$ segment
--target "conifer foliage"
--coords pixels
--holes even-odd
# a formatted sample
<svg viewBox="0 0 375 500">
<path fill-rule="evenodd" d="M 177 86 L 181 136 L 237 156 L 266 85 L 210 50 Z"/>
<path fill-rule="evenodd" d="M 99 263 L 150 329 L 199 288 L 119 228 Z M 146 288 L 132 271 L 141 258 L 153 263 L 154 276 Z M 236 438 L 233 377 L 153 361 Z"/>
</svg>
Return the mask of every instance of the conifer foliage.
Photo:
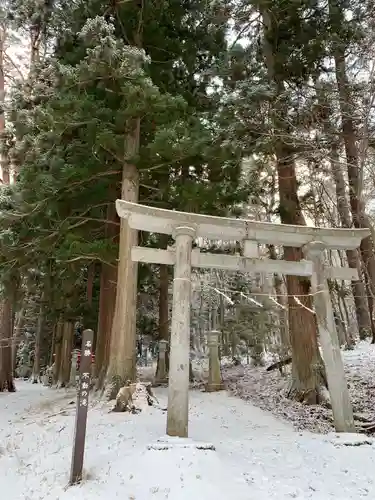
<svg viewBox="0 0 375 500">
<path fill-rule="evenodd" d="M 36 381 L 38 368 L 54 362 L 54 380 L 61 385 L 68 383 L 71 348 L 78 345 L 82 326 L 95 329 L 95 374 L 98 388 L 109 384 L 112 398 L 123 383 L 136 377 L 136 341 L 145 338 L 168 340 L 170 270 L 163 266 L 133 265 L 129 256 L 132 244 L 166 248 L 171 242 L 161 235 L 133 233 L 117 216 L 114 203 L 118 197 L 156 207 L 227 216 L 255 216 L 262 220 L 301 225 L 312 223 L 337 227 L 368 227 L 372 230 L 374 131 L 373 39 L 374 19 L 371 1 L 330 1 L 326 4 L 281 0 L 239 1 L 193 1 L 6 0 L 0 10 L 0 158 L 3 184 L 0 189 L 0 390 L 13 390 L 12 372 L 18 344 L 29 345 Z M 297 277 L 271 277 L 276 296 L 283 297 L 283 352 L 290 351 L 293 369 L 288 396 L 307 403 L 319 403 L 325 379 L 308 280 Z M 356 322 L 361 339 L 375 332 L 373 317 L 375 266 L 373 238 L 369 236 L 358 251 L 326 256 L 359 269 L 361 279 L 348 286 L 339 282 L 330 283 L 335 311 L 347 328 Z M 300 248 L 262 248 L 272 259 L 301 260 Z M 238 249 L 234 242 L 217 250 L 235 253 Z M 222 324 L 228 324 L 223 307 Z"/>
</svg>

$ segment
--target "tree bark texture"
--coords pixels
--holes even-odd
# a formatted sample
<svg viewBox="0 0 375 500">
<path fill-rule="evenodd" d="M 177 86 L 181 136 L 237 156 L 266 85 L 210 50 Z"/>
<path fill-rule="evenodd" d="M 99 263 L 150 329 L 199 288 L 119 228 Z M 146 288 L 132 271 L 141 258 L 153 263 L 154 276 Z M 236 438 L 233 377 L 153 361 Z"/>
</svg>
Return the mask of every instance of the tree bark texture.
<svg viewBox="0 0 375 500">
<path fill-rule="evenodd" d="M 44 306 L 43 301 L 40 305 L 40 308 L 38 318 L 36 334 L 35 338 L 34 359 L 32 375 L 32 379 L 33 383 L 38 383 L 40 375 L 40 364 L 41 344 L 44 322 Z"/>
<path fill-rule="evenodd" d="M 111 333 L 114 316 L 116 296 L 117 272 L 117 260 L 112 264 L 103 263 L 101 268 L 100 285 L 99 308 L 95 355 L 95 367 L 96 387 L 97 390 L 104 388 L 105 377 L 107 372 L 109 359 L 109 354 L 111 339 Z M 107 207 L 107 222 L 105 228 L 105 236 L 113 241 L 118 243 L 119 235 L 120 221 L 117 215 L 114 202 L 110 202 Z"/>
<path fill-rule="evenodd" d="M 114 316 L 116 295 L 117 267 L 103 263 L 101 273 L 100 288 L 97 342 L 95 356 L 95 375 L 97 379 L 96 386 L 97 389 L 103 389 L 105 377 L 108 367 L 112 325 Z"/>
<path fill-rule="evenodd" d="M 26 309 L 24 304 L 21 309 L 18 313 L 16 318 L 15 325 L 13 333 L 12 350 L 12 367 L 13 373 L 14 375 L 17 363 L 17 358 L 18 348 L 20 343 L 23 336 L 23 333 L 25 321 L 25 315 Z"/>
<path fill-rule="evenodd" d="M 349 185 L 349 197 L 353 221 L 355 228 L 369 228 L 372 234 L 362 240 L 360 248 L 362 261 L 363 261 L 366 275 L 366 281 L 370 292 L 369 301 L 370 316 L 373 318 L 373 300 L 375 296 L 375 255 L 374 251 L 373 230 L 368 217 L 365 211 L 365 205 L 362 196 L 362 177 L 356 134 L 353 118 L 355 107 L 351 97 L 350 89 L 350 85 L 347 74 L 346 57 L 346 41 L 337 38 L 333 45 L 333 55 L 335 63 L 335 71 L 340 103 L 342 130 L 342 136 L 345 148 L 347 169 Z M 332 28 L 339 27 L 344 21 L 344 14 L 341 5 L 335 0 L 330 0 L 329 5 L 329 11 Z M 373 341 L 375 341 L 375 335 L 373 331 Z"/>
<path fill-rule="evenodd" d="M 0 26 L 0 136 L 5 132 L 5 115 L 4 111 L 5 97 L 5 50 L 7 35 L 6 30 L 4 26 Z M 5 156 L 2 151 L 2 146 L 0 149 L 0 164 L 1 176 L 3 184 L 10 184 L 9 168 L 9 164 Z"/>
<path fill-rule="evenodd" d="M 336 189 L 337 205 L 340 221 L 343 227 L 352 227 L 352 223 L 349 204 L 347 198 L 345 181 L 337 149 L 334 146 L 331 150 L 332 159 L 331 160 L 331 167 Z M 363 281 L 361 279 L 351 282 L 351 286 L 354 300 L 359 334 L 360 339 L 364 339 L 370 335 L 375 333 L 372 329 L 370 318 L 368 303 L 366 297 L 366 290 Z M 358 275 L 361 276 L 361 267 L 359 255 L 357 250 L 347 250 L 346 255 L 349 267 L 358 269 Z"/>
<path fill-rule="evenodd" d="M 137 245 L 138 237 L 138 232 L 130 228 L 127 219 L 120 218 L 119 256 L 116 299 L 114 316 L 111 335 L 111 341 L 109 365 L 107 374 L 108 386 L 107 397 L 114 400 L 119 390 L 128 380 L 135 381 L 136 375 L 136 315 L 137 279 L 138 265 L 131 260 L 131 248 Z M 125 161 L 123 168 L 122 187 L 121 196 L 124 201 L 138 202 L 139 192 L 139 175 L 135 165 Z M 127 138 L 126 154 L 129 159 L 137 153 L 139 148 L 140 124 L 138 119 L 132 133 Z"/>
<path fill-rule="evenodd" d="M 169 319 L 169 273 L 168 266 L 163 264 L 159 266 L 159 279 L 160 277 L 159 286 L 159 340 L 163 340 L 167 341 L 165 356 L 166 377 L 168 376 L 169 366 L 169 344 L 170 340 Z M 160 244 L 160 248 L 166 249 L 168 244 L 168 235 L 162 235 Z M 155 379 L 160 379 L 159 368 L 159 357 L 158 360 Z"/>
<path fill-rule="evenodd" d="M 95 277 L 95 273 L 96 269 L 95 263 L 91 263 L 88 267 L 87 272 L 87 302 L 90 307 L 92 306 L 93 294 L 93 289 Z"/>
<path fill-rule="evenodd" d="M 15 387 L 13 378 L 12 359 L 12 298 L 9 295 L 1 300 L 0 305 L 0 392 L 7 390 L 10 392 L 15 392 Z"/>
<path fill-rule="evenodd" d="M 60 376 L 62 356 L 63 331 L 64 325 L 61 317 L 60 317 L 56 326 L 55 341 L 55 349 L 53 377 L 54 384 L 58 383 Z"/>
<path fill-rule="evenodd" d="M 314 315 L 308 310 L 313 308 L 310 294 L 310 280 L 302 277 L 292 276 L 286 276 L 288 294 L 289 318 L 289 334 L 292 352 L 292 384 L 289 396 L 313 405 L 319 401 L 320 389 L 325 382 L 323 372 L 323 366 L 317 343 L 317 327 Z M 298 198 L 298 186 L 295 168 L 295 155 L 291 127 L 288 117 L 288 105 L 285 95 L 284 76 L 276 73 L 275 55 L 277 51 L 277 35 L 278 27 L 276 18 L 266 10 L 262 10 L 264 25 L 264 54 L 270 83 L 276 94 L 273 106 L 273 124 L 275 132 L 275 150 L 278 178 L 281 222 L 285 224 L 306 225 Z M 284 260 L 299 261 L 304 257 L 300 248 L 284 247 Z M 297 297 L 303 306 L 298 305 L 294 297 Z"/>
<path fill-rule="evenodd" d="M 288 323 L 288 313 L 287 298 L 285 294 L 283 293 L 282 288 L 283 283 L 282 278 L 278 274 L 274 274 L 274 286 L 276 294 L 276 298 L 281 307 L 279 308 L 280 336 L 281 341 L 284 353 L 285 354 L 289 352 L 290 348 L 289 328 Z M 274 245 L 269 245 L 269 251 L 271 260 L 277 260 L 277 256 L 276 251 Z"/>
<path fill-rule="evenodd" d="M 65 387 L 69 384 L 70 380 L 71 364 L 71 360 L 73 344 L 74 332 L 74 324 L 71 322 L 65 321 L 62 328 L 63 334 L 62 340 L 61 357 L 61 364 L 58 382 L 61 387 Z"/>
</svg>

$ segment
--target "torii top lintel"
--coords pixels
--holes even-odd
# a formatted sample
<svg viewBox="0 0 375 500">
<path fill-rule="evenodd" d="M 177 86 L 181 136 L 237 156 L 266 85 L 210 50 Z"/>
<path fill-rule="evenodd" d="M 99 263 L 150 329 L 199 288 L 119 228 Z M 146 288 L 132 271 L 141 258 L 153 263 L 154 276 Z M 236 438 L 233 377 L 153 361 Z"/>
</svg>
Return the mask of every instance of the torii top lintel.
<svg viewBox="0 0 375 500">
<path fill-rule="evenodd" d="M 327 248 L 344 250 L 359 248 L 362 239 L 370 235 L 370 231 L 366 229 L 347 229 L 343 228 L 335 229 L 279 224 L 240 219 L 213 216 L 162 209 L 129 202 L 117 199 L 115 204 L 119 217 L 128 219 L 130 227 L 139 230 L 156 233 L 167 234 L 172 234 L 175 228 L 181 226 L 190 226 L 196 228 L 196 236 L 215 240 L 234 241 L 251 240 L 266 244 L 271 244 L 297 247 L 301 247 L 313 241 L 321 241 Z"/>
</svg>

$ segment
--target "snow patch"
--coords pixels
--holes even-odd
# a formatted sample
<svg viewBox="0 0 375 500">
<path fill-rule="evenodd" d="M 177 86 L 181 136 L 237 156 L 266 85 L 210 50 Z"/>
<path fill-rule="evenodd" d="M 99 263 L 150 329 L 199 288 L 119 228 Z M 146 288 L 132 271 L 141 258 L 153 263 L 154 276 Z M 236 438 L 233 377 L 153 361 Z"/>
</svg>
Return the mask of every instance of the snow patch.
<svg viewBox="0 0 375 500">
<path fill-rule="evenodd" d="M 209 443 L 193 441 L 192 439 L 186 438 L 174 437 L 166 436 L 166 437 L 159 439 L 154 443 L 147 446 L 147 449 L 162 450 L 167 450 L 175 448 L 191 448 L 201 450 L 208 450 L 215 451 L 215 448 L 213 444 Z"/>
<path fill-rule="evenodd" d="M 264 367 L 254 367 L 247 365 L 236 366 L 227 366 L 222 369 L 224 381 L 227 387 L 234 395 L 251 402 L 263 409 L 271 412 L 281 418 L 290 422 L 299 430 L 308 430 L 313 432 L 326 433 L 334 430 L 331 409 L 324 405 L 308 406 L 286 398 L 285 394 L 289 379 L 288 375 L 281 376 L 277 369 L 268 373 Z M 356 415 L 366 417 L 359 419 L 363 422 L 375 420 L 375 373 L 374 369 L 375 361 L 375 345 L 367 341 L 360 341 L 353 351 L 342 351 L 343 360 L 353 409 Z"/>
<path fill-rule="evenodd" d="M 331 443 L 335 446 L 351 446 L 372 445 L 375 441 L 373 438 L 365 436 L 366 435 L 355 433 L 328 433 L 326 437 L 327 441 Z"/>
<path fill-rule="evenodd" d="M 120 498 L 124 500 L 190 500 L 194 498 L 201 500 L 250 500 L 309 500 L 360 500 L 375 497 L 375 481 L 374 477 L 375 455 L 373 446 L 333 446 L 326 436 L 296 431 L 291 425 L 240 399 L 228 396 L 225 392 L 215 393 L 190 392 L 189 436 L 192 442 L 212 443 L 217 451 L 198 449 L 194 447 L 173 446 L 166 451 L 147 449 L 148 445 L 158 441 L 165 431 L 166 415 L 154 408 L 136 415 L 128 413 L 108 413 L 108 405 L 93 400 L 89 408 L 84 468 L 84 479 L 80 485 L 68 488 L 74 426 L 74 412 L 64 410 L 71 407 L 72 395 L 70 391 L 50 389 L 18 381 L 16 394 L 1 394 L 0 429 L 0 442 L 4 452 L 0 457 L 0 480 L 2 496 L 8 500 L 99 500 Z M 162 405 L 166 405 L 167 393 L 166 389 L 157 389 L 156 395 Z"/>
</svg>

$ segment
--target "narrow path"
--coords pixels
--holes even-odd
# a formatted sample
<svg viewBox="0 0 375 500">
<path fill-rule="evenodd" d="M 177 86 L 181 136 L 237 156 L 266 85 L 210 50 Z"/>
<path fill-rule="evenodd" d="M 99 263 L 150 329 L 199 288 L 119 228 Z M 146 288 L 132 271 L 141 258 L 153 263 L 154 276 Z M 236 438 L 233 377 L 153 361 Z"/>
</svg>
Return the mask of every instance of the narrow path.
<svg viewBox="0 0 375 500">
<path fill-rule="evenodd" d="M 196 414 L 192 419 L 191 431 L 201 438 L 208 433 L 219 438 L 221 443 L 215 442 L 218 450 L 228 457 L 236 470 L 240 470 L 252 488 L 251 490 L 257 499 L 269 498 L 282 499 L 291 498 L 338 499 L 343 500 L 369 498 L 375 498 L 375 485 L 373 471 L 375 464 L 375 446 L 343 447 L 335 447 L 328 436 L 317 435 L 305 432 L 298 433 L 291 426 L 277 419 L 272 415 L 239 399 L 221 394 L 212 395 L 196 395 L 191 399 L 196 410 Z M 199 410 L 199 401 L 204 402 Z M 209 423 L 206 428 L 202 420 Z"/>
<path fill-rule="evenodd" d="M 18 393 L 0 396 L 0 481 L 2 496 L 8 500 L 93 500 L 100 499 L 145 500 L 154 499 L 185 500 L 196 498 L 200 500 L 258 500 L 275 499 L 356 500 L 375 497 L 375 485 L 373 477 L 375 462 L 375 446 L 368 446 L 336 448 L 327 437 L 296 432 L 292 427 L 250 404 L 226 394 L 204 394 L 197 391 L 191 393 L 190 436 L 194 439 L 214 443 L 217 452 L 190 450 L 148 451 L 146 446 L 165 434 L 166 414 L 157 409 L 138 415 L 108 413 L 108 404 L 93 401 L 89 414 L 85 466 L 86 479 L 81 486 L 66 489 L 70 466 L 74 417 L 74 392 L 56 391 L 22 383 Z M 162 406 L 166 403 L 166 390 L 158 390 L 157 394 Z"/>
</svg>

